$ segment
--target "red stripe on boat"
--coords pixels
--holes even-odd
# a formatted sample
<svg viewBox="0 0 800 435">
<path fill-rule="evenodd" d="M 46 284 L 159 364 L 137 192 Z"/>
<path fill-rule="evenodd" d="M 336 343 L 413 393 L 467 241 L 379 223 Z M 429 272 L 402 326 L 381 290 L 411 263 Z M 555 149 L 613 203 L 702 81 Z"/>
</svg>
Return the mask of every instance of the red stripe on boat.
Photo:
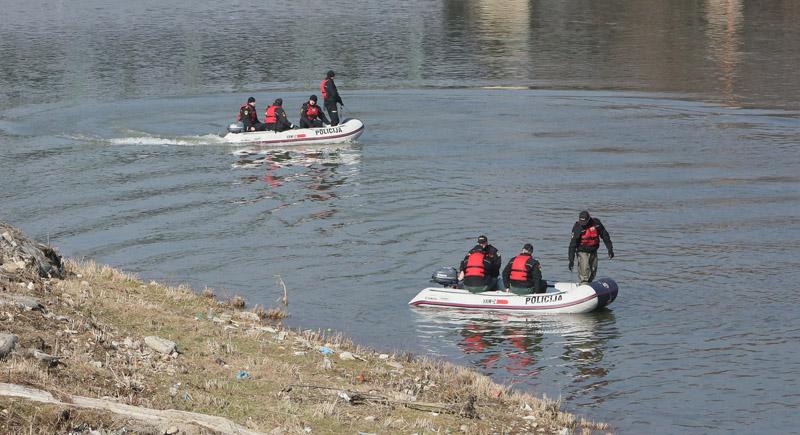
<svg viewBox="0 0 800 435">
<path fill-rule="evenodd" d="M 515 310 L 545 310 L 557 308 L 562 308 L 580 304 L 588 301 L 597 297 L 597 294 L 594 294 L 582 299 L 568 303 L 558 305 L 538 306 L 509 306 L 499 307 L 495 305 L 481 305 L 465 304 L 445 302 L 427 301 L 418 301 L 413 303 L 414 306 L 423 305 L 432 305 L 452 307 L 463 308 L 479 308 L 492 309 Z"/>
<path fill-rule="evenodd" d="M 339 135 L 318 137 L 305 138 L 295 139 L 284 139 L 268 141 L 257 141 L 251 143 L 266 144 L 278 143 L 299 142 L 313 140 L 323 140 L 334 139 L 354 135 L 364 129 L 363 124 L 361 127 L 354 131 L 348 133 L 344 133 Z"/>
</svg>

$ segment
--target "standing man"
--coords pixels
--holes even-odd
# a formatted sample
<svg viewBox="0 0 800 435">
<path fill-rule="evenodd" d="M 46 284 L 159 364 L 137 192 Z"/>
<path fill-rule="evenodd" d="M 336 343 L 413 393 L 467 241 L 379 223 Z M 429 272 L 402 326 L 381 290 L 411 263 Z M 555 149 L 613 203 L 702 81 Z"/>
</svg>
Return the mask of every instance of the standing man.
<svg viewBox="0 0 800 435">
<path fill-rule="evenodd" d="M 267 108 L 265 115 L 266 129 L 271 131 L 280 132 L 293 129 L 294 125 L 289 121 L 282 106 L 283 102 L 281 98 L 277 98 L 273 103 L 273 105 Z"/>
<path fill-rule="evenodd" d="M 518 295 L 523 295 L 533 293 L 545 293 L 547 284 L 546 281 L 542 280 L 541 267 L 539 262 L 532 257 L 533 247 L 530 243 L 526 243 L 523 247 L 521 253 L 510 260 L 503 271 L 503 276 L 504 282 L 511 292 Z"/>
<path fill-rule="evenodd" d="M 470 250 L 461 263 L 460 270 L 459 279 L 463 279 L 464 288 L 473 293 L 478 293 L 497 289 L 497 283 L 501 262 L 501 258 L 496 248 L 488 244 L 488 239 L 485 235 L 481 235 L 478 239 L 477 244 Z"/>
<path fill-rule="evenodd" d="M 333 70 L 329 70 L 326 75 L 326 79 L 323 80 L 320 87 L 325 107 L 328 112 L 332 126 L 335 126 L 339 124 L 338 108 L 337 104 L 343 105 L 343 103 L 336 86 L 334 82 L 335 73 Z"/>
<path fill-rule="evenodd" d="M 266 125 L 262 123 L 258 120 L 255 104 L 255 98 L 251 96 L 248 99 L 246 104 L 240 107 L 240 111 L 237 120 L 243 124 L 244 131 L 248 132 L 251 131 L 263 131 L 266 129 Z"/>
<path fill-rule="evenodd" d="M 612 243 L 609 235 L 605 228 L 599 219 L 591 217 L 588 211 L 581 211 L 578 220 L 573 226 L 568 255 L 569 259 L 568 270 L 573 271 L 575 254 L 577 250 L 578 260 L 578 273 L 580 284 L 586 284 L 592 282 L 596 275 L 598 263 L 597 253 L 600 239 L 602 239 L 607 249 L 609 259 L 613 259 L 614 255 Z"/>
</svg>

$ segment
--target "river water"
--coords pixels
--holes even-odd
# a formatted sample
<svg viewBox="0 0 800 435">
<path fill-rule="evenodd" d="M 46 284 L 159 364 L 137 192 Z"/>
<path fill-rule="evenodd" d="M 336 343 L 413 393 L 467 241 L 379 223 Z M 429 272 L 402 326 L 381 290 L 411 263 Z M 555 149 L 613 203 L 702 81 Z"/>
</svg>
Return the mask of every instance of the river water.
<svg viewBox="0 0 800 435">
<path fill-rule="evenodd" d="M 244 295 L 251 304 L 275 305 L 282 292 L 277 276 L 288 286 L 292 327 L 338 329 L 375 348 L 431 355 L 473 367 L 521 390 L 563 399 L 566 408 L 625 433 L 798 432 L 800 308 L 800 234 L 800 4 L 794 1 L 472 1 L 348 2 L 339 9 L 319 10 L 320 2 L 185 2 L 167 7 L 158 1 L 15 2 L 0 0 L 0 218 L 76 257 L 88 257 L 135 272 L 142 278 L 216 288 L 217 294 Z M 570 280 L 565 258 L 570 228 L 582 208 L 603 220 L 614 239 L 615 260 L 600 259 L 600 275 L 614 277 L 621 293 L 609 310 L 588 315 L 517 318 L 409 309 L 406 304 L 439 266 L 455 265 L 483 232 L 508 260 L 526 242 L 533 243 L 547 280 Z M 357 144 L 243 151 L 218 137 L 248 95 L 256 96 L 259 110 L 275 97 L 282 96 L 291 118 L 330 67 L 336 70 L 347 117 L 360 117 L 368 128 Z"/>
</svg>

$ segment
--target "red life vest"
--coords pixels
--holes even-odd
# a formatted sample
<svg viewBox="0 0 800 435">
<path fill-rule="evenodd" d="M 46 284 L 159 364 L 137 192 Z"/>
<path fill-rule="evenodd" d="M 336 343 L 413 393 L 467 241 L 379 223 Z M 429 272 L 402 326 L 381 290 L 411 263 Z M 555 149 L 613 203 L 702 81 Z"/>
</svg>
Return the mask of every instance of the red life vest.
<svg viewBox="0 0 800 435">
<path fill-rule="evenodd" d="M 247 115 L 250 119 L 251 123 L 255 122 L 256 115 L 255 108 L 250 106 L 249 103 L 240 107 L 240 111 L 237 117 L 237 121 L 241 122 L 243 121 L 242 117 L 245 112 L 246 109 L 247 111 Z"/>
<path fill-rule="evenodd" d="M 315 104 L 316 105 L 311 105 L 309 104 L 307 109 L 306 112 L 306 117 L 310 120 L 315 120 L 319 115 L 320 110 L 318 106 Z"/>
<path fill-rule="evenodd" d="M 326 90 L 326 88 L 327 82 L 330 80 L 327 78 L 323 80 L 320 87 L 321 93 L 323 97 L 323 100 L 327 100 L 328 98 L 328 94 Z"/>
<path fill-rule="evenodd" d="M 527 261 L 532 257 L 529 255 L 521 254 L 516 256 L 512 263 L 511 271 L 510 276 L 510 280 L 515 281 L 527 281 L 529 278 L 528 270 L 526 266 Z"/>
<path fill-rule="evenodd" d="M 273 124 L 277 123 L 277 118 L 276 111 L 279 106 L 273 106 L 275 105 L 268 107 L 265 114 L 265 123 L 268 124 Z"/>
<path fill-rule="evenodd" d="M 586 248 L 595 248 L 599 247 L 599 241 L 600 241 L 598 229 L 593 220 L 589 220 L 590 225 L 581 232 L 580 246 Z"/>
<path fill-rule="evenodd" d="M 486 276 L 486 270 L 484 264 L 484 252 L 474 252 L 469 255 L 465 269 L 465 276 L 471 276 L 478 277 L 482 278 Z"/>
</svg>

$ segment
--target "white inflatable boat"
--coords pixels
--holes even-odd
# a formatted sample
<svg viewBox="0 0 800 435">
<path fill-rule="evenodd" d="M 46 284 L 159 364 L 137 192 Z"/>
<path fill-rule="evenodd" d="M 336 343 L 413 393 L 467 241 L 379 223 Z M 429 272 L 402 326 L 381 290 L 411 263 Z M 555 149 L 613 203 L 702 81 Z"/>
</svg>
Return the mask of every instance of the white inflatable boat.
<svg viewBox="0 0 800 435">
<path fill-rule="evenodd" d="M 364 125 L 359 119 L 346 119 L 339 125 L 316 128 L 298 129 L 279 132 L 268 131 L 250 132 L 242 132 L 241 124 L 232 124 L 228 128 L 228 133 L 222 138 L 229 143 L 240 144 L 277 145 L 299 145 L 323 143 L 338 143 L 354 141 L 364 132 Z"/>
<path fill-rule="evenodd" d="M 616 282 L 609 278 L 601 278 L 589 284 L 579 285 L 575 283 L 558 282 L 545 293 L 531 294 L 522 296 L 503 291 L 494 291 L 479 293 L 472 293 L 467 290 L 447 287 L 431 287 L 423 289 L 408 304 L 412 306 L 419 307 L 482 309 L 494 311 L 513 312 L 585 313 L 607 306 L 615 300 L 618 290 Z"/>
</svg>

